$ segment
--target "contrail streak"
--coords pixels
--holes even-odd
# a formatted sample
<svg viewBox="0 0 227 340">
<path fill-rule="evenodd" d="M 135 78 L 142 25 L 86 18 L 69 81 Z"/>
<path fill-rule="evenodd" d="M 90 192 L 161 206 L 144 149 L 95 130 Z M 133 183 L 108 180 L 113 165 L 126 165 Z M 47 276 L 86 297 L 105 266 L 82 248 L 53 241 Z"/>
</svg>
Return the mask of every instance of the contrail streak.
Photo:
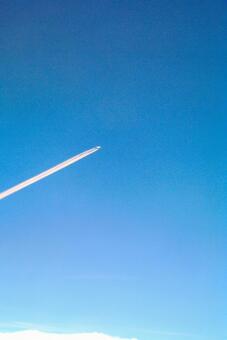
<svg viewBox="0 0 227 340">
<path fill-rule="evenodd" d="M 79 154 L 55 166 L 31 178 L 25 181 L 24 181 L 17 185 L 7 190 L 0 193 L 0 200 L 5 198 L 28 186 L 29 186 L 41 180 L 50 175 L 51 175 L 76 162 L 99 150 L 101 146 L 98 146 L 93 148 Z"/>
</svg>

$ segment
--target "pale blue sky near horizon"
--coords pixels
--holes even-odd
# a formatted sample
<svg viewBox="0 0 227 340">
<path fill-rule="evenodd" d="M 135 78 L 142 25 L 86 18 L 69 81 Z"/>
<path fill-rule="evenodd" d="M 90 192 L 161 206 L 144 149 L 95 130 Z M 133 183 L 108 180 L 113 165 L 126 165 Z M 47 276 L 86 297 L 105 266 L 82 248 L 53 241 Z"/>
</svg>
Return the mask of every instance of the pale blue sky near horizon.
<svg viewBox="0 0 227 340">
<path fill-rule="evenodd" d="M 226 169 L 227 143 L 226 137 L 227 21 L 227 5 L 225 1 L 165 0 L 155 1 L 33 0 L 0 0 L 0 192 L 90 147 L 101 145 L 101 150 L 67 169 L 0 202 L 0 326 L 33 325 L 45 329 L 80 332 L 96 331 L 143 340 L 165 340 L 180 339 L 223 340 L 227 337 L 226 322 L 226 239 L 226 187 L 227 173 Z"/>
</svg>

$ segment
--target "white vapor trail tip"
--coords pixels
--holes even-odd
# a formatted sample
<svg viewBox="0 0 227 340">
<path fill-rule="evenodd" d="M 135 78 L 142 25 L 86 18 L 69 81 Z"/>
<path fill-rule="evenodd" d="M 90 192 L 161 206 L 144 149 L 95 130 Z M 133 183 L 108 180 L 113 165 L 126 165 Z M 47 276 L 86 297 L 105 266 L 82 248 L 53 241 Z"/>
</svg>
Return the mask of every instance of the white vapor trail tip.
<svg viewBox="0 0 227 340">
<path fill-rule="evenodd" d="M 25 181 L 24 181 L 17 185 L 0 193 L 0 200 L 5 198 L 15 193 L 20 190 L 24 189 L 24 188 L 33 184 L 49 176 L 78 161 L 84 158 L 97 151 L 101 148 L 100 146 L 96 146 L 71 158 L 47 170 Z"/>
</svg>

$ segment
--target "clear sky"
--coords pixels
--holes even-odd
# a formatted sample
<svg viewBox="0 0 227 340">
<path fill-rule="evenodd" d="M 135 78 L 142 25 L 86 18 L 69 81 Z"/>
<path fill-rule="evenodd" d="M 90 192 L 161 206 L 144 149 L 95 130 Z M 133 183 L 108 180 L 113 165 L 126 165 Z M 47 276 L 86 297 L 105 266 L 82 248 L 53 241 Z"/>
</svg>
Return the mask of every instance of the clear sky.
<svg viewBox="0 0 227 340">
<path fill-rule="evenodd" d="M 173 340 L 182 339 L 224 340 L 227 335 L 225 324 L 227 312 L 226 268 L 227 174 L 226 105 L 227 65 L 227 5 L 225 0 L 160 0 L 151 1 L 69 0 L 0 0 L 0 191 L 91 147 L 101 144 L 102 150 L 55 175 L 0 202 L 0 321 L 3 329 L 21 325 L 25 328 L 55 329 L 65 332 L 87 332 L 94 331 L 126 337 L 136 337 L 140 340 Z"/>
</svg>

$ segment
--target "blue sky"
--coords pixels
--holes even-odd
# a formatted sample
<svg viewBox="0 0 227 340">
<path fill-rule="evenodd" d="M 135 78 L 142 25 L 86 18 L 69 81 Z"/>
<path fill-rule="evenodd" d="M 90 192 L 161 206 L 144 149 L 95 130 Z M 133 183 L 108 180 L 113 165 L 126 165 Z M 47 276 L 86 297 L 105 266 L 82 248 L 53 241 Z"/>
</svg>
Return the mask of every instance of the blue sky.
<svg viewBox="0 0 227 340">
<path fill-rule="evenodd" d="M 1 191 L 73 155 L 96 145 L 102 145 L 102 150 L 77 164 L 1 202 L 0 207 L 0 320 L 3 328 L 9 328 L 17 323 L 62 331 L 85 332 L 96 331 L 126 337 L 136 337 L 140 340 L 205 339 L 223 340 L 227 336 L 225 327 L 227 294 L 223 284 L 226 279 L 226 159 L 227 153 L 226 130 L 227 22 L 225 1 L 188 1 L 184 0 L 162 1 L 102 1 L 1 0 L 0 5 L 1 38 L 0 65 L 0 159 Z"/>
</svg>

